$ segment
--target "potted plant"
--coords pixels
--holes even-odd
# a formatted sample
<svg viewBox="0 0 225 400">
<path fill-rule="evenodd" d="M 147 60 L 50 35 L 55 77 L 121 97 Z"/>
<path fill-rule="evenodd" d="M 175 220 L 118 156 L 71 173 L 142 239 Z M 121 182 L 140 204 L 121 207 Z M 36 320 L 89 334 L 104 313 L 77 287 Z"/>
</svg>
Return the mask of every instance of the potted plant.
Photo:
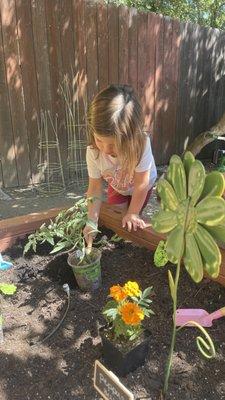
<svg viewBox="0 0 225 400">
<path fill-rule="evenodd" d="M 168 261 L 176 265 L 176 272 L 174 278 L 170 270 L 168 270 L 168 276 L 170 292 L 173 302 L 173 326 L 170 350 L 165 374 L 164 391 L 164 395 L 167 392 L 172 363 L 172 359 L 177 333 L 182 327 L 176 328 L 176 319 L 177 297 L 179 280 L 182 264 L 190 276 L 196 282 L 201 282 L 204 272 L 213 278 L 217 277 L 220 271 L 221 255 L 219 248 L 216 241 L 225 242 L 225 227 L 224 223 L 225 209 L 225 200 L 221 197 L 224 191 L 225 183 L 223 175 L 217 171 L 213 171 L 206 175 L 203 164 L 193 156 L 192 152 L 186 152 L 182 161 L 180 157 L 174 154 L 171 158 L 165 179 L 159 179 L 157 186 L 157 190 L 161 200 L 161 209 L 158 213 L 154 215 L 151 222 L 154 229 L 158 232 L 168 234 L 165 244 L 161 242 L 155 256 L 155 261 L 158 266 L 163 266 Z M 209 358 L 215 356 L 215 351 L 213 343 L 207 333 L 202 326 L 195 322 L 191 321 L 205 336 L 208 343 L 201 337 L 197 339 L 197 344 L 202 354 Z"/>
<path fill-rule="evenodd" d="M 100 329 L 100 334 L 102 341 L 104 359 L 110 369 L 120 376 L 124 376 L 128 373 L 144 363 L 148 351 L 150 331 L 144 329 L 142 323 L 144 319 L 155 313 L 149 308 L 152 301 L 148 298 L 153 288 L 149 287 L 142 292 L 137 282 L 128 281 L 124 286 L 117 285 L 111 286 L 109 296 L 112 299 L 108 301 L 102 311 L 107 323 L 107 324 Z"/>
<path fill-rule="evenodd" d="M 27 244 L 25 245 L 24 254 L 28 252 L 31 248 L 36 253 L 37 244 L 46 242 L 53 246 L 51 254 L 64 250 L 68 250 L 68 263 L 72 268 L 74 274 L 79 287 L 83 290 L 88 290 L 97 289 L 101 284 L 101 267 L 100 263 L 101 255 L 101 250 L 98 248 L 92 248 L 90 253 L 86 251 L 85 240 L 83 234 L 83 230 L 86 224 L 88 224 L 92 227 L 94 232 L 99 232 L 96 225 L 88 219 L 87 206 L 87 202 L 93 200 L 82 198 L 72 207 L 66 210 L 60 212 L 53 222 L 52 219 L 49 225 L 43 224 L 36 232 L 29 235 Z"/>
</svg>

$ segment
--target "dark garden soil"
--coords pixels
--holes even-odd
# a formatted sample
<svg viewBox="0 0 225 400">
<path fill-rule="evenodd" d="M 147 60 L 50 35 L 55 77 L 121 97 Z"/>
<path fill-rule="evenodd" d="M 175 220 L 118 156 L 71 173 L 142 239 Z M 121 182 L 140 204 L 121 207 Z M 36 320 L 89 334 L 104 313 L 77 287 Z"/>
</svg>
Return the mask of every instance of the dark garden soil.
<svg viewBox="0 0 225 400">
<path fill-rule="evenodd" d="M 156 315 L 145 321 L 145 326 L 151 330 L 150 348 L 145 364 L 121 380 L 134 395 L 135 400 L 158 400 L 163 383 L 164 368 L 169 349 L 172 320 L 172 304 L 168 289 L 167 268 L 158 269 L 153 266 L 153 253 L 145 249 L 138 248 L 130 243 L 118 243 L 112 247 L 104 249 L 102 257 L 102 271 L 103 287 L 91 293 L 82 293 L 76 285 L 75 279 L 66 261 L 66 255 L 50 256 L 46 247 L 39 250 L 37 254 L 31 254 L 24 258 L 22 254 L 24 242 L 19 241 L 3 258 L 11 259 L 15 267 L 6 272 L 0 272 L 1 282 L 9 282 L 17 284 L 17 293 L 10 297 L 3 297 L 4 333 L 4 342 L 1 349 L 0 368 L 0 400 L 73 400 L 96 400 L 101 398 L 93 386 L 94 363 L 97 358 L 104 364 L 101 353 L 101 345 L 97 327 L 103 324 L 101 310 L 106 301 L 110 286 L 118 283 L 123 284 L 128 280 L 137 280 L 142 288 L 153 285 L 154 293 L 152 307 Z M 196 349 L 195 338 L 199 333 L 193 328 L 183 329 L 177 336 L 176 352 L 173 361 L 173 369 L 167 399 L 203 400 L 225 399 L 225 319 L 219 319 L 208 330 L 214 341 L 217 353 L 216 358 L 212 360 L 205 360 Z M 198 285 L 193 283 L 183 270 L 179 291 L 179 307 L 199 307 L 211 312 L 225 305 L 225 288 L 216 283 L 205 279 Z M 40 345 L 30 346 L 30 342 L 44 338 L 58 323 L 62 317 L 67 305 L 66 295 L 62 288 L 63 283 L 69 283 L 71 290 L 71 304 L 66 318 L 63 324 L 53 336 Z"/>
</svg>

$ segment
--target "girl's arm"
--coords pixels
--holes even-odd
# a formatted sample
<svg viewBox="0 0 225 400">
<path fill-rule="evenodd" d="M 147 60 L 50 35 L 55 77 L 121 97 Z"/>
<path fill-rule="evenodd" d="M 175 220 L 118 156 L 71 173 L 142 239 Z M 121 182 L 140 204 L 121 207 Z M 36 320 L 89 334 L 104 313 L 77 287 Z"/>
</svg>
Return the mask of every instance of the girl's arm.
<svg viewBox="0 0 225 400">
<path fill-rule="evenodd" d="M 135 172 L 134 177 L 134 188 L 131 201 L 127 212 L 122 221 L 122 226 L 126 228 L 126 224 L 129 232 L 132 228 L 136 231 L 138 227 L 143 228 L 147 227 L 145 223 L 139 216 L 139 214 L 145 201 L 147 194 L 149 190 L 149 179 L 150 171 L 149 170 L 142 172 Z"/>
<path fill-rule="evenodd" d="M 103 192 L 102 185 L 102 178 L 96 178 L 98 179 L 93 178 L 89 178 L 89 184 L 87 192 L 87 198 L 93 197 L 93 202 L 89 202 L 88 207 L 88 218 L 92 221 L 97 224 L 99 216 L 102 199 Z"/>
</svg>

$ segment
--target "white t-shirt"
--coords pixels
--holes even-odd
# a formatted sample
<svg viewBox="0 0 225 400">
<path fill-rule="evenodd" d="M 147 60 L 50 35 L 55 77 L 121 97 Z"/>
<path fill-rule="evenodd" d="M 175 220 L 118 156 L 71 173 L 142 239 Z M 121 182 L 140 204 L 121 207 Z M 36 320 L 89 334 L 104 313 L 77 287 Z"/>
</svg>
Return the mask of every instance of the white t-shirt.
<svg viewBox="0 0 225 400">
<path fill-rule="evenodd" d="M 133 191 L 134 185 L 133 177 L 129 182 L 129 177 L 128 175 L 124 177 L 123 181 L 121 181 L 121 166 L 119 165 L 118 158 L 102 153 L 98 149 L 94 149 L 91 145 L 87 147 L 86 158 L 89 177 L 97 179 L 102 177 L 104 179 L 119 193 L 123 195 L 131 195 Z M 147 136 L 145 148 L 141 159 L 139 163 L 135 168 L 135 172 L 143 172 L 149 170 L 150 172 L 149 185 L 149 189 L 153 186 L 157 176 L 157 172 L 154 159 L 152 152 L 151 145 L 149 136 L 148 138 Z"/>
</svg>

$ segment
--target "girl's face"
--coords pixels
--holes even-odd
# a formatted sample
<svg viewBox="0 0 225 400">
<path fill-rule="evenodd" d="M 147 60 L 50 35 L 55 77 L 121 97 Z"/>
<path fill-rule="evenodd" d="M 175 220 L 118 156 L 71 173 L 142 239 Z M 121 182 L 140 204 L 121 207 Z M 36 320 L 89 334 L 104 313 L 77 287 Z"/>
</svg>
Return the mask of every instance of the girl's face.
<svg viewBox="0 0 225 400">
<path fill-rule="evenodd" d="M 97 147 L 102 153 L 107 154 L 113 157 L 115 157 L 117 156 L 115 138 L 112 136 L 102 136 L 95 134 L 94 135 L 95 142 Z"/>
</svg>

